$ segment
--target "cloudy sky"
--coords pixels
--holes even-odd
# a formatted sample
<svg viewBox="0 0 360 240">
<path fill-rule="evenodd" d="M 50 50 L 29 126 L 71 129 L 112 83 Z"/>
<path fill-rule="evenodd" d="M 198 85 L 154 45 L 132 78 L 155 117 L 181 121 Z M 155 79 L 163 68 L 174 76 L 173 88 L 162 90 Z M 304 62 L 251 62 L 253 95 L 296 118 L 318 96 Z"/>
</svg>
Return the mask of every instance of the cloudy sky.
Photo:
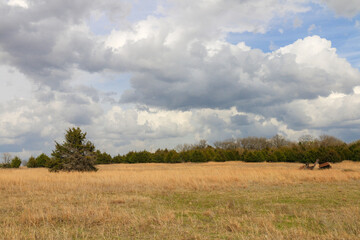
<svg viewBox="0 0 360 240">
<path fill-rule="evenodd" d="M 360 138 L 360 5 L 358 0 L 112 0 L 93 1 L 76 0 L 0 0 L 0 152 L 9 152 L 24 158 L 44 152 L 49 154 L 54 147 L 54 140 L 62 141 L 66 128 L 80 126 L 97 148 L 112 154 L 125 153 L 130 150 L 154 150 L 167 147 L 172 148 L 181 143 L 193 143 L 205 138 L 209 143 L 233 137 L 259 136 L 270 137 L 278 133 L 292 140 L 306 134 L 314 135 L 329 134 L 349 142 Z"/>
</svg>

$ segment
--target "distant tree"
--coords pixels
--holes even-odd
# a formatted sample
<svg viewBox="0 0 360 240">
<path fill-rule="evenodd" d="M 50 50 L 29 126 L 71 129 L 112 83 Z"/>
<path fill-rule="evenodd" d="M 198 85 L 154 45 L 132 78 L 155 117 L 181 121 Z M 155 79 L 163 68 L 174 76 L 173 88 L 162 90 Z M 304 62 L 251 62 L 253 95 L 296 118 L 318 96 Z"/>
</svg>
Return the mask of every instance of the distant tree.
<svg viewBox="0 0 360 240">
<path fill-rule="evenodd" d="M 45 154 L 43 153 L 39 155 L 36 159 L 36 167 L 48 167 L 48 166 L 50 162 L 50 157 L 49 157 Z"/>
<path fill-rule="evenodd" d="M 343 141 L 335 137 L 327 135 L 321 135 L 319 138 L 320 146 L 324 147 L 337 146 L 345 144 Z"/>
<path fill-rule="evenodd" d="M 137 163 L 148 163 L 152 162 L 152 154 L 150 152 L 143 150 L 145 151 L 135 152 L 132 157 L 132 162 Z"/>
<path fill-rule="evenodd" d="M 319 142 L 320 141 L 311 135 L 307 134 L 302 136 L 301 136 L 298 141 L 299 141 L 299 145 L 303 147 L 305 149 L 311 147 L 309 148 L 314 147 L 318 147 L 319 143 Z"/>
<path fill-rule="evenodd" d="M 19 157 L 15 156 L 11 161 L 10 166 L 11 164 L 11 168 L 19 168 L 21 164 L 21 159 Z"/>
<path fill-rule="evenodd" d="M 37 163 L 36 159 L 32 156 L 28 159 L 26 166 L 29 168 L 35 168 L 37 167 Z"/>
<path fill-rule="evenodd" d="M 219 152 L 219 150 L 215 152 L 215 155 L 214 155 L 212 160 L 216 162 L 225 162 L 226 160 L 226 156 L 224 156 L 224 151 L 220 150 Z"/>
<path fill-rule="evenodd" d="M 285 156 L 287 162 L 303 162 L 303 152 L 302 152 L 300 147 L 295 145 L 291 147 L 287 147 L 281 148 Z"/>
<path fill-rule="evenodd" d="M 105 152 L 102 153 L 100 150 L 97 150 L 96 153 L 96 164 L 108 164 L 112 163 L 112 159 L 111 155 Z"/>
<path fill-rule="evenodd" d="M 137 154 L 133 151 L 131 151 L 127 153 L 124 157 L 124 162 L 127 163 L 135 163 L 135 154 Z"/>
<path fill-rule="evenodd" d="M 189 144 L 180 144 L 176 146 L 175 149 L 177 152 L 183 152 L 188 151 L 192 149 L 193 149 L 193 145 Z"/>
<path fill-rule="evenodd" d="M 321 153 L 319 157 L 319 163 L 330 162 L 334 163 L 343 161 L 342 160 L 341 155 L 333 149 L 331 148 L 322 148 L 320 149 Z"/>
<path fill-rule="evenodd" d="M 3 163 L 6 164 L 10 164 L 11 158 L 12 158 L 10 153 L 3 153 L 2 159 L 3 157 Z"/>
<path fill-rule="evenodd" d="M 190 161 L 193 162 L 206 162 L 206 160 L 203 154 L 202 155 L 202 151 L 198 150 L 193 150 L 190 155 Z"/>
<path fill-rule="evenodd" d="M 69 128 L 66 132 L 65 137 L 65 141 L 61 144 L 55 142 L 55 149 L 52 153 L 53 159 L 50 161 L 49 168 L 50 171 L 97 171 L 97 169 L 94 165 L 96 160 L 95 146 L 91 142 L 86 140 L 86 133 L 83 133 L 80 128 Z"/>
<path fill-rule="evenodd" d="M 232 139 L 228 139 L 223 141 L 218 141 L 214 142 L 214 146 L 219 149 L 229 150 L 234 149 L 240 148 L 241 146 L 241 139 L 236 139 L 238 140 Z"/>
<path fill-rule="evenodd" d="M 190 162 L 191 160 L 191 151 L 184 151 L 182 152 L 181 152 L 177 155 L 179 155 L 179 161 L 182 162 Z"/>
<path fill-rule="evenodd" d="M 286 156 L 282 150 L 281 149 L 277 149 L 274 153 L 274 154 L 276 157 L 276 161 L 279 162 L 285 162 L 286 160 Z"/>
<path fill-rule="evenodd" d="M 262 137 L 245 137 L 247 138 L 242 138 L 240 141 L 243 148 L 249 150 L 261 150 L 269 147 L 270 145 L 269 141 L 266 138 Z"/>
<path fill-rule="evenodd" d="M 285 137 L 282 136 L 278 134 L 277 134 L 270 139 L 271 146 L 275 148 L 279 148 L 284 146 L 288 146 L 290 143 L 290 141 L 286 140 Z"/>
<path fill-rule="evenodd" d="M 178 153 L 174 150 L 170 150 L 170 152 L 169 150 L 165 158 L 165 162 L 168 163 L 180 163 L 182 161 Z"/>
<path fill-rule="evenodd" d="M 266 159 L 264 155 L 261 151 L 246 151 L 245 153 L 244 151 L 243 157 L 243 161 L 248 162 L 262 162 L 266 160 Z"/>
<path fill-rule="evenodd" d="M 313 163 L 319 158 L 320 154 L 318 149 L 316 148 L 313 148 L 306 150 L 303 157 L 302 162 L 307 163 Z"/>
<path fill-rule="evenodd" d="M 265 156 L 265 160 L 268 162 L 276 162 L 278 161 L 276 155 L 274 151 L 268 151 L 266 155 Z"/>
<path fill-rule="evenodd" d="M 3 163 L 0 164 L 0 168 L 10 168 L 11 166 L 11 154 L 7 153 L 3 153 L 2 159 L 3 157 Z"/>
<path fill-rule="evenodd" d="M 112 160 L 113 163 L 124 163 L 125 162 L 125 158 L 119 154 L 115 156 L 114 156 Z"/>
<path fill-rule="evenodd" d="M 157 163 L 163 163 L 165 160 L 166 154 L 167 154 L 164 150 L 158 149 L 153 155 L 153 161 Z"/>
<path fill-rule="evenodd" d="M 193 147 L 196 149 L 205 149 L 208 145 L 206 140 L 203 139 L 199 141 L 200 142 Z"/>
<path fill-rule="evenodd" d="M 241 145 L 242 144 L 235 139 L 231 138 L 223 141 L 218 141 L 214 142 L 214 144 L 215 148 L 227 150 L 231 149 L 235 149 L 240 148 Z"/>
</svg>

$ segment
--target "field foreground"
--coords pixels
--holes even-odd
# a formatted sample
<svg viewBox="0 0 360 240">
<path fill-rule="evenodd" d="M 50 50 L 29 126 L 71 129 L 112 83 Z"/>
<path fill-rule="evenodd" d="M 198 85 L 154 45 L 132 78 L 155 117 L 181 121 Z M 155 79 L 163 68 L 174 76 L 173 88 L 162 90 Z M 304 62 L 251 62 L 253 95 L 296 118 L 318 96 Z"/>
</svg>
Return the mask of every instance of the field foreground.
<svg viewBox="0 0 360 240">
<path fill-rule="evenodd" d="M 50 173 L 45 169 L 0 169 L 0 236 L 6 239 L 360 239 L 360 163 L 346 162 L 333 165 L 332 170 L 298 170 L 301 164 L 281 163 L 244 163 L 240 162 L 189 164 L 143 164 L 129 165 L 125 164 L 99 166 L 100 170 L 95 173 Z"/>
</svg>

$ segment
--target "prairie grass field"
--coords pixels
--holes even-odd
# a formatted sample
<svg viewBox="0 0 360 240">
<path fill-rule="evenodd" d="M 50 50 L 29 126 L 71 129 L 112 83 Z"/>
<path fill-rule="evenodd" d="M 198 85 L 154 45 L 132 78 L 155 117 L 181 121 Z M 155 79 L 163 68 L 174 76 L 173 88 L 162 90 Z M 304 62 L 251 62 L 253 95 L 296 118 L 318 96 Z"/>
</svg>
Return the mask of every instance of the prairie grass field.
<svg viewBox="0 0 360 240">
<path fill-rule="evenodd" d="M 360 163 L 345 161 L 331 166 L 331 170 L 299 170 L 301 164 L 291 163 L 254 163 L 232 162 L 221 163 L 147 164 L 137 164 L 99 165 L 99 172 L 85 173 L 51 173 L 46 169 L 0 169 L 0 239 L 360 239 Z"/>
</svg>

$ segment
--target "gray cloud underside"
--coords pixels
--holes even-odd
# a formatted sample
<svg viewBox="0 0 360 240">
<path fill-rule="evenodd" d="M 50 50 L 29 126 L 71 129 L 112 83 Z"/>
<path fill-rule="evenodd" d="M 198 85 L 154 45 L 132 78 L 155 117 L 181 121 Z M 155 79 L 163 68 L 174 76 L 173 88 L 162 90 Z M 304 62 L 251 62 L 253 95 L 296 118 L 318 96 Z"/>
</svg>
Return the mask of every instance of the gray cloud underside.
<svg viewBox="0 0 360 240">
<path fill-rule="evenodd" d="M 328 96 L 331 92 L 351 93 L 358 82 L 360 73 L 342 59 L 336 57 L 334 50 L 325 42 L 316 36 L 298 42 L 285 53 L 278 51 L 271 54 L 265 54 L 258 50 L 251 50 L 245 51 L 233 46 L 225 46 L 213 56 L 209 57 L 202 46 L 197 46 L 196 52 L 202 51 L 204 55 L 198 56 L 191 55 L 194 49 L 190 48 L 189 52 L 183 51 L 174 62 L 174 56 L 161 56 L 165 65 L 153 66 L 157 70 L 138 73 L 131 79 L 132 89 L 126 92 L 122 97 L 122 102 L 136 102 L 154 106 L 161 106 L 169 109 L 214 108 L 228 108 L 236 105 L 240 111 L 257 112 L 269 106 L 281 104 L 299 99 L 313 99 L 319 96 Z M 295 49 L 293 53 L 291 48 L 306 48 L 306 45 L 315 45 L 307 51 L 317 53 L 304 56 Z M 339 64 L 343 68 L 334 73 L 333 68 L 339 68 Z M 297 61 L 297 58 L 304 58 L 306 59 Z M 324 67 L 322 61 L 327 61 Z M 138 48 L 134 47 L 132 53 Z"/>
<path fill-rule="evenodd" d="M 86 25 L 86 21 L 90 19 L 94 14 L 105 12 L 111 19 L 118 20 L 124 17 L 129 7 L 121 1 L 112 0 L 102 1 L 87 1 L 83 0 L 63 1 L 51 0 L 47 1 L 35 0 L 27 0 L 28 8 L 16 6 L 10 6 L 3 0 L 0 4 L 0 13 L 1 17 L 0 26 L 0 49 L 3 53 L 4 57 L 0 59 L 7 64 L 10 64 L 17 67 L 20 71 L 29 76 L 35 81 L 50 86 L 54 89 L 58 89 L 63 87 L 64 82 L 71 77 L 73 66 L 89 72 L 100 71 L 106 68 L 107 60 L 111 55 L 111 51 L 105 48 L 97 36 L 91 33 Z"/>
</svg>

